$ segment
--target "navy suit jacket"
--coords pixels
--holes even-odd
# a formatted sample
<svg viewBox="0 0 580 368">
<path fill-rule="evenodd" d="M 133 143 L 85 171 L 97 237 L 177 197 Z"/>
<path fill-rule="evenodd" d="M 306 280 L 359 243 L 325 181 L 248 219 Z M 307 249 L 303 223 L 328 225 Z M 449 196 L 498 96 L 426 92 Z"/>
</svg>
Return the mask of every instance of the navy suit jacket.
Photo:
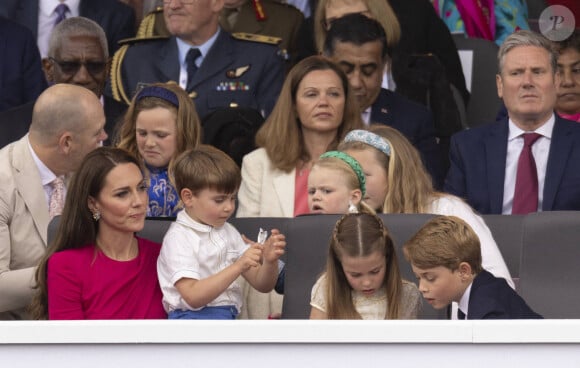
<svg viewBox="0 0 580 368">
<path fill-rule="evenodd" d="M 472 284 L 468 306 L 468 310 L 467 319 L 471 320 L 488 319 L 540 319 L 544 317 L 534 312 L 526 303 L 507 283 L 504 278 L 497 278 L 487 271 L 483 270 L 475 278 Z"/>
<path fill-rule="evenodd" d="M 508 121 L 507 116 L 499 121 L 457 133 L 451 138 L 450 159 L 451 164 L 445 183 L 445 191 L 465 199 L 475 210 L 482 214 L 502 214 L 506 156 L 507 154 Z M 570 210 L 580 210 L 580 140 L 580 124 L 556 116 L 551 141 L 544 186 L 542 211 Z"/>
<path fill-rule="evenodd" d="M 437 188 L 441 188 L 443 183 L 444 178 L 442 158 L 442 154 L 436 142 L 433 118 L 431 112 L 424 106 L 408 99 L 400 94 L 382 88 L 371 108 L 371 123 L 385 124 L 398 130 L 415 146 L 420 153 L 427 169 L 431 175 Z"/>
<path fill-rule="evenodd" d="M 32 118 L 32 114 L 35 101 L 33 101 L 17 107 L 0 113 L 0 149 L 12 142 L 18 140 L 28 132 Z M 109 137 L 107 141 L 104 141 L 105 145 L 109 145 L 112 140 L 118 124 L 122 119 L 127 108 L 127 105 L 121 103 L 107 96 L 103 96 L 103 106 L 106 119 L 105 130 Z"/>
<path fill-rule="evenodd" d="M 253 108 L 268 115 L 272 109 L 280 92 L 284 78 L 284 61 L 278 54 L 278 48 L 273 45 L 236 39 L 222 29 L 195 75 L 193 89 L 195 93 L 194 101 L 198 115 L 202 118 L 214 110 L 229 106 L 234 103 L 241 107 Z M 127 50 L 121 64 L 121 83 L 126 94 L 131 97 L 140 83 L 179 81 L 180 66 L 178 59 L 178 49 L 175 37 L 153 40 L 147 40 L 131 45 Z M 112 94 L 110 83 L 105 93 Z"/>
<path fill-rule="evenodd" d="M 43 72 L 36 40 L 28 29 L 23 26 L 5 18 L 0 17 L 0 111 L 6 110 L 20 105 L 35 100 L 42 91 L 48 86 Z"/>
<path fill-rule="evenodd" d="M 119 48 L 118 41 L 127 38 L 133 37 L 135 33 L 136 20 L 134 11 L 131 7 L 117 0 L 81 0 L 79 4 L 79 15 L 93 20 L 101 26 L 105 32 L 108 42 L 109 54 L 111 55 Z M 16 21 L 31 30 L 36 40 L 38 29 L 38 22 L 39 0 L 2 0 L 0 6 L 0 14 Z"/>
</svg>

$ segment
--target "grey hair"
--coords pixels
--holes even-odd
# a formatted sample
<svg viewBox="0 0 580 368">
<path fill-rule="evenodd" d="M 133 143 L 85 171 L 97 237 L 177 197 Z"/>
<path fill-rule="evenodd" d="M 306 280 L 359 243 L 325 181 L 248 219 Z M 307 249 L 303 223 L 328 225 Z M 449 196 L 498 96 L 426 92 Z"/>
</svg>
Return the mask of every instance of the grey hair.
<svg viewBox="0 0 580 368">
<path fill-rule="evenodd" d="M 49 40 L 48 57 L 55 57 L 63 42 L 67 42 L 68 38 L 72 36 L 81 36 L 96 37 L 99 41 L 105 58 L 108 59 L 109 53 L 107 39 L 104 31 L 99 24 L 87 18 L 81 17 L 72 17 L 64 20 L 57 25 L 52 32 Z"/>
<path fill-rule="evenodd" d="M 501 75 L 505 57 L 509 51 L 517 47 L 524 46 L 533 46 L 543 48 L 548 52 L 550 59 L 550 64 L 552 68 L 552 72 L 555 73 L 557 64 L 557 55 L 553 43 L 542 35 L 532 31 L 526 30 L 520 30 L 513 33 L 505 39 L 498 52 L 498 70 Z"/>
</svg>

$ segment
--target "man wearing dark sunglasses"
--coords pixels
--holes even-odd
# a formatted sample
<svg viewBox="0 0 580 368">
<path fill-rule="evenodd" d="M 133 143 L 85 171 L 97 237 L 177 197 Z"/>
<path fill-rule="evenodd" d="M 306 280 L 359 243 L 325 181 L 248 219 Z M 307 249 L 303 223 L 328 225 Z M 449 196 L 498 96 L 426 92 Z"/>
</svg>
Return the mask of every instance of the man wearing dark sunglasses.
<svg viewBox="0 0 580 368">
<path fill-rule="evenodd" d="M 96 22 L 82 17 L 72 17 L 64 20 L 54 28 L 49 44 L 48 57 L 42 60 L 46 78 L 49 84 L 65 83 L 81 86 L 90 90 L 101 99 L 105 111 L 106 121 L 105 131 L 112 140 L 116 122 L 125 112 L 127 106 L 103 94 L 109 66 L 109 57 L 107 41 L 103 30 Z M 4 134 L 0 134 L 0 148 L 24 135 L 27 131 L 31 121 L 33 102 L 0 114 L 0 122 L 10 122 L 10 129 L 1 129 Z"/>
</svg>

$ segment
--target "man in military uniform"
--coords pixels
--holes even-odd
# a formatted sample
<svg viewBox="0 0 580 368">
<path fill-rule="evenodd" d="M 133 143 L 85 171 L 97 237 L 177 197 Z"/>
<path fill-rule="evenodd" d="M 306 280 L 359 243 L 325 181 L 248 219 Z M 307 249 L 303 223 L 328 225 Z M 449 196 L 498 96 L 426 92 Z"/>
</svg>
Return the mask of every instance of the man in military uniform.
<svg viewBox="0 0 580 368">
<path fill-rule="evenodd" d="M 108 91 L 116 100 L 128 102 L 141 85 L 157 82 L 175 81 L 187 91 L 194 100 L 199 116 L 203 117 L 213 110 L 225 107 L 241 106 L 257 109 L 266 117 L 275 103 L 283 82 L 284 74 L 284 64 L 275 41 L 265 36 L 243 34 L 235 37 L 219 28 L 219 16 L 224 4 L 224 0 L 164 0 L 163 17 L 171 37 L 158 37 L 146 40 L 139 40 L 129 45 L 123 46 L 114 56 Z"/>
<path fill-rule="evenodd" d="M 297 37 L 304 17 L 300 10 L 291 5 L 270 0 L 224 0 L 225 4 L 224 8 L 220 17 L 220 24 L 221 28 L 232 33 L 243 32 L 271 36 L 280 38 L 280 47 L 282 54 L 287 61 L 289 67 L 295 63 L 297 56 Z"/>
</svg>

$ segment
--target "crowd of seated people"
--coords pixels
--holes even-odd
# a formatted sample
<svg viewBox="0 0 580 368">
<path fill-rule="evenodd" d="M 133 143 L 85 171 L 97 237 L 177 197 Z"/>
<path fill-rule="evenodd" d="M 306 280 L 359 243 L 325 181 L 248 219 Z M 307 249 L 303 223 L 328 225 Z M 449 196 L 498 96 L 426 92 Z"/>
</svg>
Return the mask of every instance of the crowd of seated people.
<svg viewBox="0 0 580 368">
<path fill-rule="evenodd" d="M 0 108 L 0 254 L 0 319 L 129 319 L 162 318 L 191 319 L 280 318 L 284 291 L 286 236 L 276 229 L 250 240 L 226 222 L 231 217 L 293 217 L 309 215 L 341 214 L 327 245 L 328 261 L 323 275 L 312 285 L 311 318 L 352 319 L 416 319 L 422 296 L 437 309 L 451 306 L 450 319 L 539 318 L 514 291 L 514 284 L 496 241 L 481 214 L 526 214 L 541 211 L 580 210 L 580 90 L 580 52 L 578 30 L 559 43 L 516 25 L 508 33 L 485 29 L 499 45 L 497 91 L 505 106 L 505 118 L 451 135 L 442 134 L 436 111 L 404 96 L 403 63 L 415 54 L 434 53 L 442 66 L 441 81 L 461 95 L 457 103 L 467 103 L 469 95 L 451 34 L 435 10 L 464 18 L 462 25 L 469 36 L 487 38 L 475 31 L 463 8 L 448 10 L 462 2 L 432 4 L 427 0 L 320 0 L 304 15 L 291 5 L 270 1 L 163 0 L 141 28 L 136 22 L 151 2 L 106 0 L 98 7 L 85 0 L 41 0 L 34 2 L 5 1 L 0 7 L 0 29 L 25 27 L 29 30 L 0 32 Z M 224 152 L 203 144 L 203 118 L 216 110 L 253 108 L 265 121 L 254 136 L 256 149 L 244 156 L 240 167 Z M 439 214 L 405 246 L 405 255 L 418 278 L 418 285 L 401 277 L 391 237 L 377 214 Z M 162 244 L 134 236 L 145 227 L 145 217 L 174 220 Z M 499 300 L 513 300 L 498 310 L 479 310 L 472 300 Z M 50 240 L 46 232 L 50 221 L 59 221 L 56 235 Z M 444 236 L 451 248 L 439 248 L 436 236 Z M 455 253 L 455 263 L 438 256 Z"/>
</svg>

